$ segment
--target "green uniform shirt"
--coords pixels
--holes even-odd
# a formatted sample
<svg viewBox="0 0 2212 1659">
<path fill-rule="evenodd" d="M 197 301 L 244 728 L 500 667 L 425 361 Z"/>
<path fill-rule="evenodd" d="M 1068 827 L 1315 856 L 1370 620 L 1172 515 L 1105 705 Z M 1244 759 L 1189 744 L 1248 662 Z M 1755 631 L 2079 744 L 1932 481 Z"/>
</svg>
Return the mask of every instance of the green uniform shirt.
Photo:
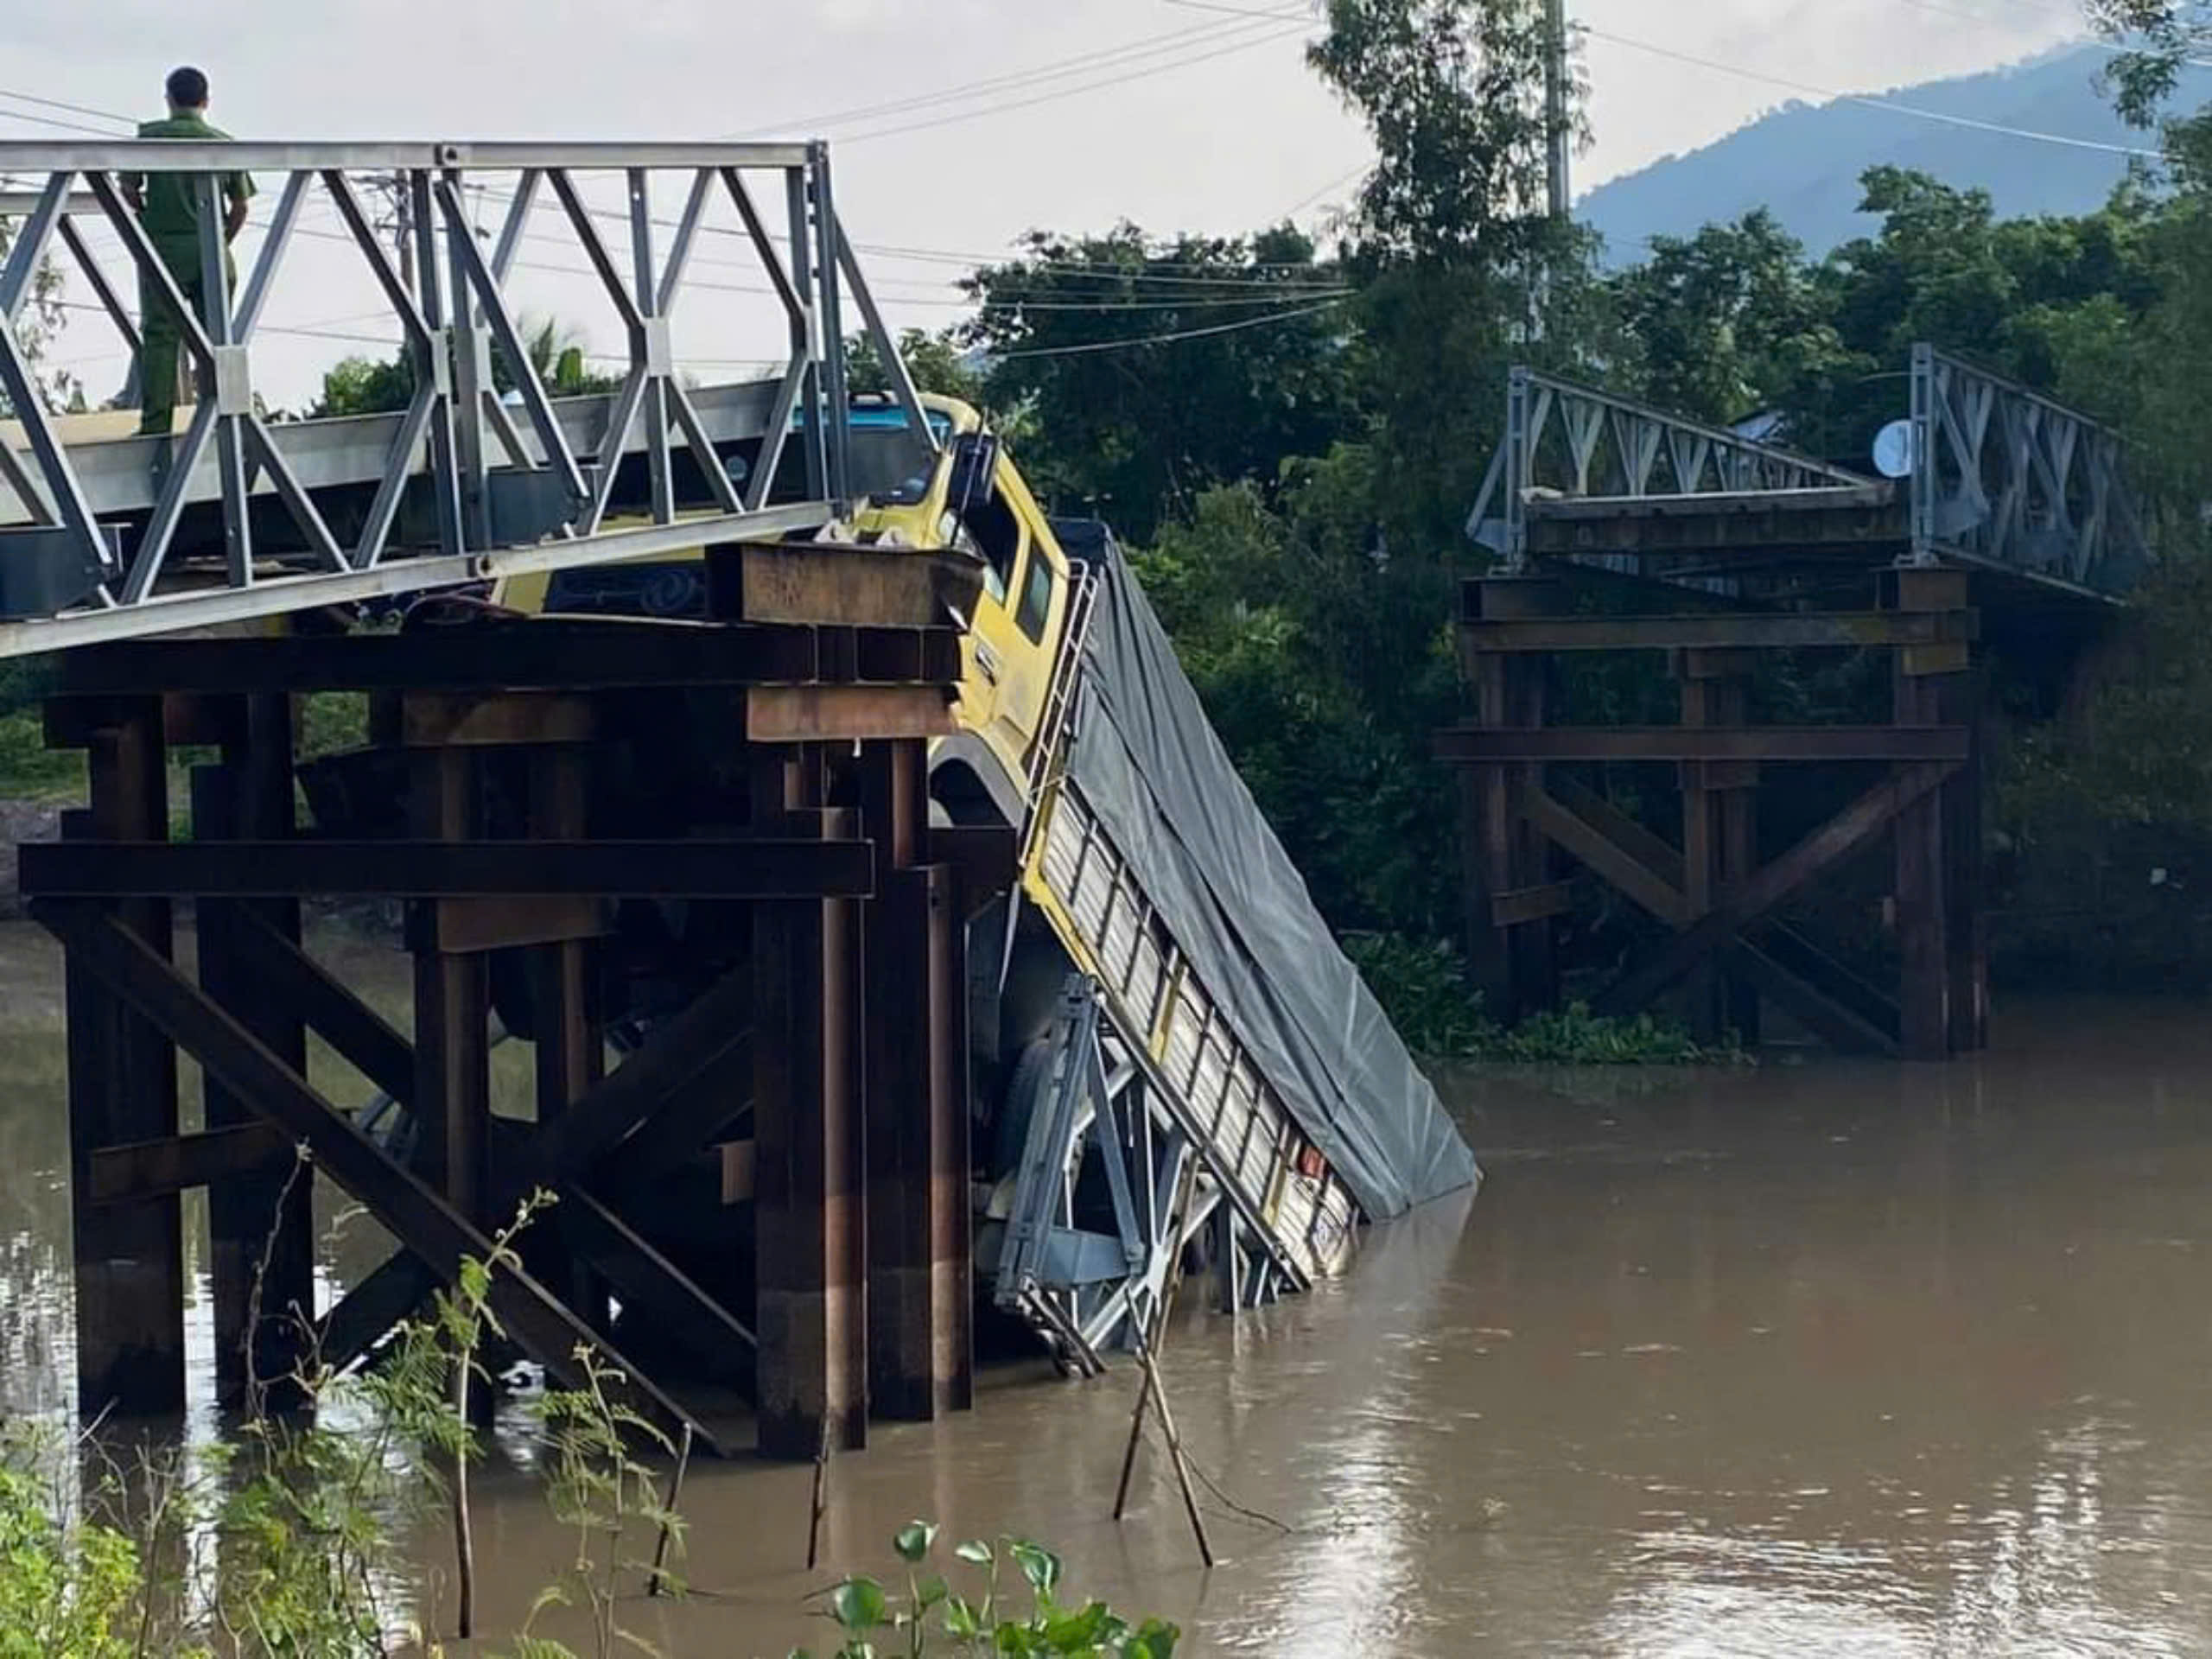
<svg viewBox="0 0 2212 1659">
<path fill-rule="evenodd" d="M 128 182 L 141 190 L 143 225 L 151 240 L 163 248 L 195 248 L 200 225 L 194 175 L 174 173 L 129 175 Z M 230 137 L 195 113 L 181 113 L 140 124 L 137 136 L 142 139 L 226 141 Z M 221 175 L 218 188 L 232 202 L 243 202 L 256 190 L 251 176 L 242 172 Z"/>
</svg>

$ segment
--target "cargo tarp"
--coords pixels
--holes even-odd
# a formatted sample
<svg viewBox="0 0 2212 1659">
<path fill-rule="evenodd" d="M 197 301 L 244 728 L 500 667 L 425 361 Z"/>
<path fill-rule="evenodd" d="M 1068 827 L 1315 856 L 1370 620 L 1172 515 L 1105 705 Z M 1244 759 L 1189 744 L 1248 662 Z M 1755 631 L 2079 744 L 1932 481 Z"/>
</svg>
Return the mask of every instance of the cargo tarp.
<svg viewBox="0 0 2212 1659">
<path fill-rule="evenodd" d="M 1103 524 L 1070 520 L 1054 525 L 1068 554 L 1091 565 L 1100 583 L 1068 776 L 1136 874 L 1254 1062 L 1371 1219 L 1384 1219 L 1480 1179 L 1473 1156 L 1382 1010 L 1313 906 L 1306 888 L 1217 738 L 1164 631 Z"/>
</svg>

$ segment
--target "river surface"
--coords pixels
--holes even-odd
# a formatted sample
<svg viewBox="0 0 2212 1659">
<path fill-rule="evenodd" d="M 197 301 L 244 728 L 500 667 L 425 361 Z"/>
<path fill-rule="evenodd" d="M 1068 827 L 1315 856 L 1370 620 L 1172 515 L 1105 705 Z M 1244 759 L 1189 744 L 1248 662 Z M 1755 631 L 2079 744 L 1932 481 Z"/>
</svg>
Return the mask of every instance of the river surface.
<svg viewBox="0 0 2212 1659">
<path fill-rule="evenodd" d="M 1202 1572 L 1164 1463 L 1147 1451 L 1130 1519 L 1109 1518 L 1135 1385 L 1127 1367 L 1090 1384 L 997 1372 L 976 1411 L 934 1426 L 875 1429 L 869 1449 L 830 1465 L 823 1569 L 804 1570 L 810 1471 L 737 1462 L 690 1469 L 688 1600 L 626 1603 L 623 1621 L 677 1656 L 744 1656 L 836 1645 L 804 1598 L 844 1569 L 893 1573 L 889 1535 L 911 1516 L 936 1517 L 953 1536 L 1011 1532 L 1046 1540 L 1066 1555 L 1070 1588 L 1179 1622 L 1193 1654 L 1282 1656 L 2187 1654 L 2212 1650 L 2212 1025 L 2201 1005 L 2072 1004 L 2003 1007 L 1991 1057 L 1940 1068 L 1819 1062 L 1741 1071 L 1440 1076 L 1489 1175 L 1478 1198 L 1440 1203 L 1373 1236 L 1344 1281 L 1236 1320 L 1188 1307 L 1165 1353 L 1171 1401 L 1201 1474 L 1218 1567 Z M 0 1407 L 20 1412 L 67 1398 L 67 1222 L 50 961 L 27 937 L 0 930 Z M 480 1568 L 492 1628 L 513 1621 L 569 1547 L 524 1473 L 495 1466 L 479 1491 Z M 325 1264 L 340 1283 L 374 1253 L 358 1243 Z"/>
</svg>

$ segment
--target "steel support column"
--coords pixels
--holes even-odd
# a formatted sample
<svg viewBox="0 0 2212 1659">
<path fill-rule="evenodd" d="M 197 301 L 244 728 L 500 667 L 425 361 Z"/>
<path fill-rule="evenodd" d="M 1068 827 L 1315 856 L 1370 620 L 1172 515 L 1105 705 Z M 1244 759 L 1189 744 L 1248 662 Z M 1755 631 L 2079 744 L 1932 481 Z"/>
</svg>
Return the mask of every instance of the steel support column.
<svg viewBox="0 0 2212 1659">
<path fill-rule="evenodd" d="M 861 1030 L 858 1014 L 857 906 L 849 899 L 762 903 L 753 912 L 756 1319 L 759 1344 L 757 1389 L 760 1452 L 772 1459 L 812 1459 L 825 1443 L 855 1450 L 865 1445 L 868 1382 L 865 1223 L 860 1114 Z M 844 813 L 821 808 L 823 760 L 810 745 L 791 760 L 765 753 L 755 763 L 754 823 L 779 820 L 785 834 L 842 835 Z"/>
<path fill-rule="evenodd" d="M 72 952 L 67 982 L 78 1405 L 86 1421 L 111 1410 L 131 1416 L 181 1411 L 186 1402 L 182 1250 L 179 1201 L 175 1192 L 111 1206 L 94 1204 L 90 1180 L 92 1154 L 107 1146 L 174 1137 L 178 1128 L 175 1049 L 162 1033 L 79 965 Z M 168 836 L 164 749 L 160 703 L 149 698 L 94 735 L 90 750 L 90 810 L 65 824 L 73 839 L 153 841 Z M 165 899 L 132 899 L 115 906 L 115 918 L 149 950 L 166 962 L 171 953 L 170 906 Z"/>
<path fill-rule="evenodd" d="M 207 1185 L 218 1399 L 225 1407 L 258 1402 L 261 1390 L 275 1389 L 269 1404 L 288 1404 L 285 1383 L 314 1317 L 313 1172 L 309 1166 L 260 1166 L 220 1177 Z M 292 724 L 289 699 L 279 694 L 226 699 L 226 722 L 232 728 L 220 766 L 197 769 L 193 779 L 194 839 L 286 839 L 294 829 Z M 200 979 L 203 990 L 276 1058 L 302 1076 L 307 1069 L 306 1027 L 295 1006 L 266 995 L 242 931 L 251 920 L 296 950 L 300 940 L 300 907 L 296 899 L 203 899 L 195 907 Z M 210 1132 L 259 1125 L 260 1120 L 213 1076 L 204 1081 L 205 1122 Z"/>
</svg>

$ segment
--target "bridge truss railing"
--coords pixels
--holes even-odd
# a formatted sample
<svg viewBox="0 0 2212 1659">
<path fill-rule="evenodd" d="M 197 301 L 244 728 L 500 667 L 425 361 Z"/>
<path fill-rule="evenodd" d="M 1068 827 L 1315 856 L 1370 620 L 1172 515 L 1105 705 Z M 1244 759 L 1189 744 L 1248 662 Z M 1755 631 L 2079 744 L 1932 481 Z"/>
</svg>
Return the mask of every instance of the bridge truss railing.
<svg viewBox="0 0 2212 1659">
<path fill-rule="evenodd" d="M 0 624 L 0 655 L 262 615 L 535 569 L 586 563 L 823 523 L 853 497 L 842 340 L 849 297 L 921 444 L 934 440 L 836 212 L 827 147 L 819 143 L 208 143 L 0 142 L 0 168 L 27 202 L 0 273 L 0 319 L 16 323 L 57 238 L 78 264 L 127 346 L 140 344 L 128 309 L 70 218 L 91 213 L 113 228 L 148 301 L 174 314 L 200 394 L 176 438 L 73 445 L 66 422 L 48 410 L 12 326 L 0 327 L 0 388 L 22 447 L 0 425 L 0 594 L 51 594 L 51 606 L 0 601 L 0 614 L 54 620 Z M 350 471 L 302 423 L 272 419 L 256 396 L 257 346 L 306 207 L 323 197 L 398 324 L 414 391 L 404 413 L 352 442 Z M 511 281 L 533 218 L 550 207 L 612 302 L 627 340 L 623 380 L 596 419 L 557 404 L 531 369 Z M 671 346 L 671 325 L 709 212 L 734 215 L 780 308 L 791 355 L 781 376 L 735 399 L 688 385 Z M 124 180 L 183 174 L 199 195 L 200 307 L 195 312 L 129 205 Z M 677 448 L 690 450 L 712 504 L 673 530 L 611 532 L 604 528 L 622 458 L 644 451 L 654 524 L 677 525 Z M 235 289 L 220 232 L 219 175 L 233 171 L 276 187 L 274 213 Z M 188 505 L 220 500 L 222 567 L 187 583 L 170 567 Z M 404 201 L 412 269 L 404 276 L 364 200 L 372 184 Z M 767 497 L 788 440 L 804 451 L 804 501 L 772 505 Z M 608 173 L 624 181 L 627 213 L 595 209 L 583 194 L 586 175 Z M 505 192 L 505 212 L 496 238 L 479 241 L 468 198 Z M 716 456 L 716 444 L 758 436 L 760 449 L 741 486 Z M 404 539 L 394 530 L 410 490 L 429 493 L 425 531 Z M 251 499 L 273 490 L 290 530 L 271 541 Z M 369 498 L 341 519 L 317 488 L 334 481 Z M 679 217 L 656 218 L 652 187 L 671 180 L 684 192 Z M 493 354 L 505 358 L 521 408 L 510 410 L 494 388 Z M 626 219 L 627 248 L 609 245 L 605 219 Z M 131 489 L 106 487 L 119 465 L 133 470 Z"/>
<path fill-rule="evenodd" d="M 1502 556 L 1508 569 L 1518 569 L 1527 562 L 1529 505 L 1535 493 L 1628 500 L 1704 494 L 1789 492 L 1866 486 L 1869 480 L 1833 466 L 1529 367 L 1519 366 L 1509 377 L 1505 431 L 1466 526 L 1469 536 Z"/>
<path fill-rule="evenodd" d="M 2066 406 L 1923 343 L 1914 348 L 1911 372 L 1912 469 L 1910 512 L 1912 556 L 1917 563 L 1964 561 L 2111 596 L 2124 593 L 2145 572 L 2152 557 L 2136 498 L 2127 483 L 2125 446 L 2118 435 Z"/>
</svg>

